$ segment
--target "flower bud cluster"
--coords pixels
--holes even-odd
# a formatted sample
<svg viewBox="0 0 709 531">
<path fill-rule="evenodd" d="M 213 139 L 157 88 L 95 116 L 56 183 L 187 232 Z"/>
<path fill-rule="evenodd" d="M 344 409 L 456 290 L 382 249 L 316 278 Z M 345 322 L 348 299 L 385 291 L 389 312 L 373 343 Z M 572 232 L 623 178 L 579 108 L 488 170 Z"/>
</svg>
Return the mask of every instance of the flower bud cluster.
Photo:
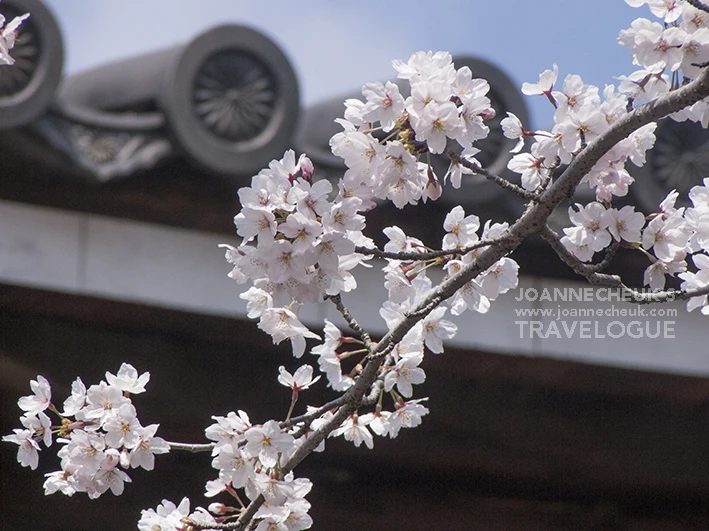
<svg viewBox="0 0 709 531">
<path fill-rule="evenodd" d="M 77 492 L 86 492 L 90 498 L 96 498 L 110 489 L 115 496 L 123 492 L 125 482 L 131 481 L 124 469 L 141 467 L 147 470 L 154 469 L 154 454 L 169 452 L 169 444 L 155 435 L 158 425 L 141 426 L 129 396 L 143 392 L 150 376 L 147 372 L 141 375 L 131 365 L 123 363 L 116 375 L 106 372 L 106 380 L 87 388 L 79 377 L 72 385 L 72 395 L 65 400 L 61 413 L 51 402 L 51 386 L 45 377 L 39 376 L 29 384 L 34 394 L 18 399 L 18 405 L 25 412 L 20 420 L 25 429 L 15 429 L 13 434 L 2 437 L 4 441 L 19 445 L 17 459 L 22 465 L 37 469 L 41 442 L 48 448 L 53 442 L 53 434 L 57 435 L 56 442 L 64 445 L 57 453 L 61 460 L 61 470 L 47 474 L 44 486 L 46 495 L 59 492 L 70 496 Z M 45 411 L 56 415 L 60 422 L 54 427 Z"/>
<path fill-rule="evenodd" d="M 293 531 L 310 528 L 312 520 L 307 513 L 311 505 L 304 498 L 313 486 L 307 478 L 294 478 L 292 473 L 285 474 L 280 470 L 296 449 L 305 441 L 304 437 L 297 439 L 286 429 L 281 429 L 277 421 L 271 420 L 261 425 L 253 425 L 244 411 L 237 413 L 231 412 L 224 416 L 211 417 L 217 422 L 205 430 L 206 437 L 214 442 L 212 466 L 219 471 L 218 479 L 207 482 L 206 496 L 211 497 L 226 491 L 239 500 L 236 490 L 242 488 L 248 499 L 253 500 L 262 495 L 267 503 L 260 508 L 254 517 L 276 528 Z M 301 374 L 296 374 L 297 380 L 283 369 L 279 378 L 294 388 L 304 389 L 315 381 L 304 382 L 300 378 Z M 222 523 L 239 516 L 241 508 L 221 506 L 216 521 Z"/>
<path fill-rule="evenodd" d="M 610 208 L 598 202 L 592 202 L 584 206 L 579 204 L 569 209 L 569 217 L 573 226 L 564 229 L 565 236 L 561 240 L 567 249 L 582 262 L 589 262 L 596 253 L 604 250 L 614 243 L 642 250 L 652 262 L 644 272 L 643 283 L 654 290 L 664 290 L 667 275 L 676 276 L 682 279 L 681 289 L 700 289 L 709 286 L 709 178 L 703 180 L 703 184 L 695 186 L 690 190 L 689 197 L 693 206 L 676 208 L 675 204 L 679 194 L 673 190 L 660 205 L 659 211 L 646 217 L 631 206 L 626 206 L 619 210 Z M 709 304 L 705 295 L 690 298 L 687 305 L 689 311 L 699 307 L 703 313 L 709 314 Z M 697 272 L 688 271 L 687 259 L 690 255 Z"/>
<path fill-rule="evenodd" d="M 343 159 L 348 169 L 341 182 L 340 187 L 365 196 L 391 200 L 398 208 L 430 199 L 438 199 L 442 192 L 441 184 L 429 162 L 420 162 L 419 157 L 426 153 L 439 154 L 445 151 L 450 140 L 457 142 L 464 150 L 464 155 L 471 157 L 478 152 L 472 143 L 488 136 L 489 130 L 484 121 L 494 117 L 495 112 L 487 95 L 489 88 L 487 81 L 475 78 L 467 66 L 456 69 L 448 52 L 420 52 L 414 53 L 407 62 L 394 61 L 393 66 L 398 72 L 398 78 L 407 82 L 410 95 L 405 99 L 396 83 L 367 83 L 361 90 L 367 101 L 352 99 L 346 101 L 345 119 L 338 120 L 345 130 L 333 136 L 330 142 L 333 153 Z M 453 186 L 460 187 L 460 170 L 453 165 L 457 178 L 452 178 Z M 383 141 L 378 140 L 374 135 L 379 129 L 388 135 Z"/>
</svg>

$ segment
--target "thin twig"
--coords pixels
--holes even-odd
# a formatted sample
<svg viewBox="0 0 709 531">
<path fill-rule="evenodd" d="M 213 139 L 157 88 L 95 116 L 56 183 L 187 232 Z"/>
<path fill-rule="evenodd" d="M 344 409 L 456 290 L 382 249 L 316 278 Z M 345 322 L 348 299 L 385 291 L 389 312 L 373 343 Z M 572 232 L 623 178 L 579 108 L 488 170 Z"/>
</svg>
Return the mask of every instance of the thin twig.
<svg viewBox="0 0 709 531">
<path fill-rule="evenodd" d="M 344 395 L 321 406 L 307 414 L 292 418 L 279 424 L 280 428 L 283 429 L 302 423 L 308 425 L 316 418 L 320 416 L 325 412 L 339 407 L 345 403 Z"/>
<path fill-rule="evenodd" d="M 361 327 L 342 302 L 340 294 L 328 297 L 333 303 L 345 320 L 351 329 L 357 334 L 364 345 L 370 352 L 372 349 L 372 340 L 368 333 Z"/>
<path fill-rule="evenodd" d="M 484 176 L 485 178 L 506 190 L 512 192 L 526 200 L 535 201 L 539 199 L 539 195 L 533 192 L 531 192 L 483 168 L 479 165 L 468 160 L 452 152 L 446 152 L 447 156 L 454 162 L 459 164 L 472 171 L 476 174 Z"/>
<path fill-rule="evenodd" d="M 185 451 L 187 452 L 194 453 L 211 452 L 215 446 L 215 443 L 192 444 L 172 442 L 166 441 L 169 446 L 171 450 Z"/>
<path fill-rule="evenodd" d="M 504 241 L 504 236 L 500 238 L 480 240 L 465 247 L 422 252 L 412 251 L 393 252 L 385 251 L 375 248 L 362 247 L 360 246 L 355 247 L 355 252 L 361 254 L 374 256 L 380 258 L 408 261 L 429 260 L 444 256 L 455 255 L 457 256 L 464 255 L 474 250 L 485 247 Z"/>
<path fill-rule="evenodd" d="M 552 161 L 551 165 L 546 168 L 544 177 L 542 179 L 540 186 L 541 190 L 546 189 L 549 183 L 552 179 L 554 172 L 558 169 L 561 164 L 561 159 L 557 155 Z"/>
<path fill-rule="evenodd" d="M 639 304 L 659 303 L 676 300 L 684 300 L 709 294 L 709 286 L 687 290 L 646 291 L 640 291 L 623 283 L 619 275 L 600 274 L 599 272 L 609 264 L 619 246 L 611 247 L 608 251 L 603 261 L 597 264 L 586 264 L 578 260 L 560 241 L 557 234 L 547 226 L 540 234 L 550 245 L 561 259 L 578 274 L 585 277 L 591 284 L 621 289 L 625 300 Z"/>
</svg>

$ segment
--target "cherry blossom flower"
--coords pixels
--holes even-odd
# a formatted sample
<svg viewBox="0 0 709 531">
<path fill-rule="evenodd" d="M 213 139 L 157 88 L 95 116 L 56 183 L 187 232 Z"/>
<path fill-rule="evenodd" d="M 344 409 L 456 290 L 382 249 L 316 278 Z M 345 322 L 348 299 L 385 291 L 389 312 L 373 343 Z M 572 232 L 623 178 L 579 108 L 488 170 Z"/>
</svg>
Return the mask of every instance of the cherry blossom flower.
<svg viewBox="0 0 709 531">
<path fill-rule="evenodd" d="M 77 378 L 71 385 L 72 392 L 71 396 L 66 399 L 63 405 L 64 410 L 62 414 L 67 417 L 74 416 L 79 410 L 85 406 L 86 402 L 86 388 L 81 378 Z"/>
<path fill-rule="evenodd" d="M 380 410 L 378 406 L 375 411 L 360 416 L 361 422 L 368 427 L 371 431 L 380 436 L 386 436 L 389 431 L 389 419 L 392 412 Z"/>
<path fill-rule="evenodd" d="M 45 410 L 51 405 L 51 387 L 48 381 L 45 377 L 38 375 L 36 380 L 30 380 L 30 386 L 34 394 L 29 396 L 21 397 L 18 401 L 18 406 L 23 410 L 29 414 L 35 414 Z"/>
<path fill-rule="evenodd" d="M 14 434 L 2 436 L 2 441 L 14 443 L 18 445 L 17 461 L 24 467 L 30 467 L 33 471 L 37 468 L 39 461 L 39 453 L 40 449 L 39 445 L 33 438 L 33 430 L 27 429 L 14 429 Z"/>
<path fill-rule="evenodd" d="M 569 112 L 562 121 L 557 123 L 553 129 L 552 132 L 561 134 L 561 144 L 566 151 L 573 153 L 579 150 L 582 146 L 582 138 L 587 143 L 592 141 L 608 128 L 606 117 L 600 110 L 598 106 L 593 104 L 585 104 L 573 112 Z"/>
<path fill-rule="evenodd" d="M 290 190 L 288 191 L 287 202 L 295 205 L 297 212 L 311 219 L 316 219 L 316 217 L 324 214 L 330 207 L 327 197 L 332 190 L 332 186 L 329 180 L 321 180 L 314 183 L 311 183 L 302 179 L 297 179 Z"/>
<path fill-rule="evenodd" d="M 634 207 L 627 205 L 619 210 L 615 209 L 610 209 L 607 211 L 609 220 L 608 229 L 617 242 L 623 240 L 631 243 L 640 241 L 641 235 L 641 230 L 645 223 L 645 219 L 643 214 L 635 211 Z"/>
<path fill-rule="evenodd" d="M 313 520 L 308 514 L 311 504 L 304 499 L 298 499 L 290 501 L 286 501 L 285 506 L 288 510 L 288 514 L 284 522 L 288 531 L 299 531 L 311 528 L 313 524 Z"/>
<path fill-rule="evenodd" d="M 490 307 L 490 300 L 482 293 L 482 289 L 475 279 L 467 283 L 454 294 L 450 301 L 451 313 L 454 315 L 461 315 L 466 309 L 480 313 L 486 313 Z M 463 268 L 467 261 L 472 260 L 466 254 L 462 260 L 450 260 L 444 267 L 450 277 Z"/>
<path fill-rule="evenodd" d="M 307 217 L 299 212 L 295 212 L 288 216 L 285 222 L 279 225 L 278 231 L 291 240 L 293 245 L 293 249 L 296 253 L 301 254 L 313 247 L 317 238 L 322 232 L 322 227 L 320 223 Z"/>
<path fill-rule="evenodd" d="M 212 466 L 220 471 L 219 476 L 219 481 L 223 484 L 229 484 L 235 488 L 243 488 L 254 476 L 254 471 L 253 467 L 249 462 L 249 458 L 244 451 L 239 448 L 237 444 L 227 444 L 220 447 L 217 455 L 212 462 Z M 218 488 L 219 492 L 224 488 Z"/>
<path fill-rule="evenodd" d="M 35 440 L 44 442 L 45 446 L 49 447 L 52 443 L 52 439 L 51 420 L 43 411 L 35 414 L 26 414 L 20 418 L 20 420 L 23 426 L 31 431 Z"/>
<path fill-rule="evenodd" d="M 259 461 L 266 467 L 270 468 L 276 465 L 280 453 L 287 453 L 293 448 L 294 440 L 290 434 L 282 432 L 276 421 L 270 420 L 260 427 L 256 426 L 249 429 L 245 432 L 245 437 L 247 442 L 244 448 L 245 453 L 251 457 L 258 457 Z"/>
<path fill-rule="evenodd" d="M 390 263 L 385 267 L 386 273 L 384 285 L 388 292 L 388 300 L 395 304 L 399 304 L 408 299 L 415 293 L 410 281 L 400 266 L 395 263 Z"/>
<path fill-rule="evenodd" d="M 451 249 L 465 247 L 478 241 L 477 231 L 481 225 L 478 217 L 474 215 L 465 216 L 465 212 L 459 204 L 453 208 L 446 216 L 443 227 L 447 232 L 443 239 L 443 249 Z"/>
<path fill-rule="evenodd" d="M 411 55 L 407 63 L 397 60 L 392 61 L 392 65 L 397 70 L 399 79 L 407 79 L 413 84 L 419 81 L 423 81 L 434 78 L 448 79 L 450 74 L 454 74 L 451 55 L 447 52 L 426 52 L 420 51 Z"/>
<path fill-rule="evenodd" d="M 321 339 L 318 335 L 310 331 L 301 323 L 293 312 L 285 308 L 267 308 L 262 312 L 258 327 L 273 337 L 274 344 L 278 344 L 285 339 L 290 339 L 292 346 L 293 357 L 300 358 L 304 352 L 306 343 L 305 338 L 310 338 Z"/>
<path fill-rule="evenodd" d="M 551 102 L 555 104 L 552 94 L 552 90 L 558 76 L 558 67 L 555 63 L 552 70 L 546 70 L 540 74 L 539 79 L 537 83 L 530 83 L 526 82 L 522 84 L 521 90 L 524 95 L 546 95 Z"/>
<path fill-rule="evenodd" d="M 595 253 L 591 246 L 587 243 L 578 244 L 572 241 L 568 236 L 564 235 L 560 240 L 566 249 L 582 262 L 586 262 L 590 261 Z"/>
<path fill-rule="evenodd" d="M 309 365 L 304 365 L 299 367 L 293 375 L 292 375 L 286 370 L 284 366 L 280 366 L 278 370 L 279 370 L 278 382 L 287 387 L 289 387 L 293 390 L 294 396 L 297 396 L 298 392 L 302 390 L 307 389 L 313 384 L 319 380 L 320 376 L 313 378 L 313 368 Z"/>
<path fill-rule="evenodd" d="M 507 138 L 518 140 L 517 144 L 510 150 L 510 153 L 518 153 L 524 146 L 525 131 L 519 118 L 514 114 L 510 112 L 507 112 L 507 117 L 501 120 L 500 124 L 502 128 L 503 135 Z"/>
<path fill-rule="evenodd" d="M 365 419 L 359 418 L 357 414 L 353 414 L 345 420 L 341 426 L 331 432 L 330 437 L 343 436 L 345 440 L 352 441 L 357 448 L 364 442 L 369 449 L 373 449 L 374 443 L 371 432 L 366 428 Z"/>
<path fill-rule="evenodd" d="M 666 275 L 674 276 L 678 273 L 682 273 L 686 271 L 687 267 L 687 263 L 684 259 L 684 253 L 679 253 L 674 261 L 666 262 L 659 260 L 654 260 L 652 264 L 644 270 L 643 281 L 644 284 L 655 290 L 659 290 L 664 289 L 666 281 Z"/>
<path fill-rule="evenodd" d="M 681 287 L 684 290 L 704 288 L 709 285 L 709 257 L 705 254 L 696 254 L 691 257 L 698 270 L 696 273 L 688 272 L 681 273 L 677 276 L 683 280 Z M 707 295 L 690 298 L 687 302 L 687 310 L 692 311 L 697 308 L 700 308 L 701 313 L 705 315 L 709 315 L 709 304 Z"/>
<path fill-rule="evenodd" d="M 188 516 L 190 512 L 190 500 L 184 497 L 178 506 L 168 500 L 163 500 L 156 510 L 150 509 L 142 510 L 141 514 L 141 518 L 138 523 L 138 527 L 139 531 L 150 531 L 163 530 L 168 531 L 180 529 L 183 527 L 182 519 Z"/>
<path fill-rule="evenodd" d="M 576 203 L 576 209 L 570 207 L 568 211 L 570 220 L 575 227 L 565 228 L 564 232 L 573 244 L 580 246 L 587 245 L 593 252 L 598 252 L 610 245 L 612 237 L 608 229 L 611 220 L 604 206 L 600 203 L 596 202 L 592 202 L 585 206 Z"/>
<path fill-rule="evenodd" d="M 522 187 L 526 190 L 534 191 L 541 184 L 542 178 L 542 169 L 544 165 L 545 158 L 534 154 L 539 152 L 538 144 L 532 145 L 532 154 L 525 153 L 517 154 L 508 162 L 507 167 L 513 172 L 521 174 L 521 181 Z"/>
<path fill-rule="evenodd" d="M 205 436 L 209 439 L 216 442 L 214 453 L 218 452 L 221 446 L 242 440 L 243 438 L 243 433 L 251 427 L 251 422 L 246 412 L 239 410 L 238 415 L 233 411 L 228 413 L 226 417 L 222 416 L 211 416 L 217 422 L 205 429 Z"/>
<path fill-rule="evenodd" d="M 485 271 L 478 276 L 477 282 L 480 286 L 482 292 L 488 300 L 493 301 L 500 295 L 516 287 L 518 283 L 518 277 L 519 265 L 513 260 L 507 257 L 503 257 Z"/>
<path fill-rule="evenodd" d="M 392 130 L 404 110 L 405 106 L 404 97 L 400 94 L 398 85 L 387 81 L 385 85 L 379 82 L 366 83 L 362 88 L 362 93 L 368 99 L 362 110 L 362 115 L 363 119 L 369 122 L 380 122 L 382 126 L 383 131 L 388 132 Z"/>
<path fill-rule="evenodd" d="M 109 417 L 115 414 L 122 405 L 129 402 L 129 399 L 124 396 L 120 388 L 110 385 L 105 382 L 100 382 L 100 384 L 91 386 L 87 391 L 86 399 L 87 405 L 77 413 L 77 418 L 81 420 L 98 420 L 102 423 L 106 421 Z"/>
<path fill-rule="evenodd" d="M 153 470 L 154 466 L 154 454 L 160 454 L 169 452 L 170 448 L 167 442 L 160 437 L 154 437 L 159 425 L 153 424 L 136 430 L 136 440 L 130 444 L 126 444 L 127 448 L 130 448 L 130 464 L 131 468 L 136 468 L 140 466 L 146 470 Z"/>
<path fill-rule="evenodd" d="M 267 243 L 272 242 L 276 234 L 277 226 L 274 214 L 268 210 L 243 208 L 239 214 L 233 219 L 238 233 L 247 243 L 257 237 L 259 238 L 259 243 Z"/>
<path fill-rule="evenodd" d="M 403 230 L 396 226 L 384 228 L 382 232 L 389 240 L 384 247 L 385 252 L 405 252 L 419 250 L 424 250 L 424 243 L 419 239 L 410 237 L 405 234 Z"/>
<path fill-rule="evenodd" d="M 437 354 L 443 352 L 443 341 L 455 337 L 457 330 L 457 326 L 453 323 L 443 318 L 447 310 L 445 306 L 439 306 L 429 313 L 423 321 L 423 331 L 425 344 L 432 352 Z"/>
<path fill-rule="evenodd" d="M 145 392 L 145 386 L 150 378 L 150 373 L 146 372 L 139 376 L 137 371 L 131 364 L 123 363 L 115 376 L 109 372 L 105 373 L 107 383 L 125 392 L 133 394 L 137 394 Z"/>
<path fill-rule="evenodd" d="M 102 426 L 106 433 L 106 444 L 114 448 L 119 448 L 125 445 L 129 448 L 137 444 L 141 427 L 136 415 L 137 415 L 135 408 L 131 403 L 124 403 L 118 409 L 117 413 L 106 421 Z"/>
<path fill-rule="evenodd" d="M 684 75 L 690 78 L 696 78 L 701 71 L 701 68 L 694 65 L 706 63 L 709 59 L 709 28 L 704 27 L 686 34 L 684 41 L 681 46 L 683 57 L 680 67 Z"/>
<path fill-rule="evenodd" d="M 457 138 L 463 131 L 463 125 L 456 105 L 451 102 L 438 103 L 434 101 L 425 106 L 419 119 L 415 120 L 413 124 L 417 140 L 426 142 L 431 153 L 442 153 L 446 146 L 447 138 Z"/>
<path fill-rule="evenodd" d="M 30 16 L 29 13 L 15 17 L 8 24 L 4 25 L 6 18 L 0 14 L 0 64 L 7 65 L 13 65 L 16 61 L 10 56 L 9 51 L 14 47 L 18 29 L 22 22 Z"/>
<path fill-rule="evenodd" d="M 425 380 L 425 372 L 417 366 L 423 361 L 423 354 L 402 357 L 396 363 L 392 370 L 386 374 L 384 381 L 384 389 L 388 392 L 396 385 L 398 391 L 405 397 L 409 397 L 413 394 L 412 384 L 422 384 Z"/>
<path fill-rule="evenodd" d="M 592 85 L 586 85 L 580 76 L 574 74 L 566 75 L 563 84 L 562 91 L 553 91 L 552 95 L 557 104 L 557 109 L 555 112 L 555 120 L 560 120 L 565 118 L 570 112 L 574 112 L 587 104 L 597 107 L 600 105 L 600 99 L 598 95 L 598 88 Z"/>
<path fill-rule="evenodd" d="M 45 481 L 43 486 L 45 495 L 50 495 L 59 492 L 68 496 L 72 496 L 78 491 L 75 487 L 71 473 L 66 470 L 62 470 L 45 474 L 47 478 Z"/>
<path fill-rule="evenodd" d="M 656 257 L 661 260 L 667 262 L 673 261 L 675 255 L 679 252 L 683 251 L 689 240 L 689 235 L 682 216 L 679 212 L 674 214 L 665 216 L 665 215 L 658 216 L 651 220 L 645 228 L 642 235 L 642 245 L 644 249 L 648 249 L 652 248 Z"/>
<path fill-rule="evenodd" d="M 422 417 L 429 413 L 428 409 L 420 403 L 428 399 L 422 398 L 408 401 L 398 404 L 396 410 L 388 417 L 389 433 L 390 438 L 395 438 L 398 434 L 401 428 L 411 428 L 420 425 L 422 421 Z"/>
<path fill-rule="evenodd" d="M 474 171 L 464 166 L 457 159 L 452 159 L 448 169 L 443 179 L 444 183 L 449 179 L 453 187 L 457 189 L 461 187 L 463 174 L 474 175 Z M 473 164 L 480 166 L 480 163 L 473 156 L 481 151 L 471 145 L 463 150 L 459 156 L 464 159 Z"/>
<path fill-rule="evenodd" d="M 364 228 L 364 218 L 357 213 L 363 203 L 358 197 L 348 197 L 332 205 L 329 211 L 323 214 L 321 222 L 325 233 L 333 231 L 337 232 L 358 231 Z"/>
<path fill-rule="evenodd" d="M 246 291 L 240 294 L 239 297 L 247 301 L 247 317 L 253 319 L 260 317 L 265 309 L 273 308 L 273 298 L 269 293 L 255 286 L 253 286 Z"/>
<path fill-rule="evenodd" d="M 124 490 L 124 486 L 126 482 L 132 482 L 131 478 L 122 470 L 116 467 L 119 459 L 117 450 L 113 449 L 108 449 L 105 457 L 93 480 L 96 486 L 96 491 L 89 494 L 93 497 L 97 497 L 110 489 L 113 494 L 117 496 L 121 495 Z"/>
</svg>

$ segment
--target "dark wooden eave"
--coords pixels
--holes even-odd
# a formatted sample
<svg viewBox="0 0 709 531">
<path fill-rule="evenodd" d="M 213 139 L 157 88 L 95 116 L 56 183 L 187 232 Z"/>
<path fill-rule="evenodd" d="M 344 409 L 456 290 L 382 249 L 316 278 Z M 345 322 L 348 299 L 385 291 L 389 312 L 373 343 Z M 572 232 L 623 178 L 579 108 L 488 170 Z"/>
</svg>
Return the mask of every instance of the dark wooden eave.
<svg viewBox="0 0 709 531">
<path fill-rule="evenodd" d="M 709 493 L 709 381 L 699 378 L 595 366 L 566 361 L 450 350 L 441 356 L 429 356 L 425 362 L 428 381 L 417 390 L 417 396 L 429 396 L 430 416 L 415 430 L 404 430 L 396 440 L 376 438 L 373 452 L 340 440 L 328 440 L 327 454 L 311 456 L 298 472 L 316 483 L 310 498 L 318 529 L 432 529 L 438 521 L 456 522 L 461 529 L 559 530 L 564 529 L 707 529 Z M 126 360 L 153 374 L 147 393 L 134 399 L 143 423 L 161 422 L 160 433 L 167 439 L 200 442 L 211 415 L 244 408 L 257 423 L 286 411 L 289 397 L 275 382 L 278 365 L 294 366 L 287 344 L 276 347 L 251 323 L 2 285 L 0 289 L 2 432 L 7 433 L 18 424 L 16 398 L 29 393 L 28 380 L 41 373 L 53 382 L 55 396 L 62 401 L 77 374 L 90 384 Z M 97 529 L 96 523 L 110 521 L 110 529 L 134 529 L 138 507 L 155 506 L 164 497 L 177 501 L 186 493 L 197 503 L 209 503 L 200 496 L 204 482 L 212 477 L 208 455 L 159 455 L 155 472 L 131 471 L 134 482 L 119 499 L 108 494 L 93 502 L 81 495 L 44 497 L 41 492 L 42 474 L 57 468 L 50 451 L 43 451 L 41 469 L 33 472 L 16 465 L 14 446 L 2 445 L 1 520 L 12 529 L 52 524 L 52 530 Z M 307 403 L 318 403 L 332 396 L 320 387 L 304 396 Z"/>
<path fill-rule="evenodd" d="M 51 158 L 34 156 L 30 153 L 14 153 L 0 145 L 0 167 L 4 168 L 0 183 L 0 199 L 184 228 L 222 234 L 237 241 L 233 219 L 239 208 L 237 190 L 250 184 L 250 178 L 230 179 L 203 172 L 182 160 L 167 162 L 153 169 L 104 183 L 98 183 L 79 173 L 68 170 L 71 166 L 58 154 Z M 433 247 L 439 246 L 444 234 L 442 225 L 452 203 L 440 201 L 397 209 L 391 204 L 381 206 L 368 213 L 366 234 L 382 246 L 387 242 L 381 231 L 385 227 L 395 225 Z M 522 275 L 569 279 L 579 279 L 540 238 L 530 238 L 512 256 L 520 263 Z M 608 272 L 621 275 L 628 284 L 641 286 L 643 270 L 649 265 L 646 258 L 639 253 L 621 250 L 614 259 L 613 264 Z M 510 212 L 502 204 L 498 210 L 494 205 L 464 205 L 467 213 L 479 214 L 483 223 L 489 215 L 495 222 L 509 219 Z M 18 130 L 19 139 L 30 132 Z M 37 140 L 23 146 L 36 145 Z M 455 198 L 455 189 L 449 192 Z"/>
</svg>

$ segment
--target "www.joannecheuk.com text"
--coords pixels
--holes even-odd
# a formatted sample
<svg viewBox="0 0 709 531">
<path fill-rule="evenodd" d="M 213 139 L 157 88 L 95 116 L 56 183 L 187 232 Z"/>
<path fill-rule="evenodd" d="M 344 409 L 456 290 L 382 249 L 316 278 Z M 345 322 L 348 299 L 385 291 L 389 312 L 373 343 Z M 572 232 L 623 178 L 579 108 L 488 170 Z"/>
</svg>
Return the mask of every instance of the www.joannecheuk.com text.
<svg viewBox="0 0 709 531">
<path fill-rule="evenodd" d="M 605 322 L 594 320 L 563 320 L 559 321 L 553 320 L 548 322 L 527 320 L 528 321 L 514 321 L 519 328 L 520 339 L 535 338 L 547 339 L 551 338 L 564 339 L 602 339 L 606 338 L 615 339 L 622 338 L 641 339 L 645 338 L 656 339 L 675 339 L 675 321 L 633 321 L 626 323 L 619 321 Z"/>
<path fill-rule="evenodd" d="M 514 310 L 517 317 L 544 317 L 553 318 L 557 320 L 570 317 L 574 318 L 629 317 L 635 318 L 640 317 L 644 318 L 649 317 L 674 317 L 678 316 L 678 310 L 675 308 L 651 308 L 634 306 L 632 307 L 618 307 L 614 304 L 606 308 L 566 308 L 558 304 L 556 309 L 552 308 L 518 308 Z"/>
<path fill-rule="evenodd" d="M 622 302 L 633 302 L 632 294 L 621 289 L 609 287 L 601 287 L 597 288 L 591 287 L 568 287 L 560 288 L 556 287 L 539 289 L 533 288 L 520 288 L 514 299 L 519 302 L 523 301 L 534 302 L 538 301 L 559 302 L 588 302 L 592 301 L 609 302 L 615 301 Z M 657 291 L 650 289 L 638 289 L 634 292 L 651 295 Z M 670 301 L 674 300 L 672 293 L 666 294 L 663 300 Z"/>
</svg>

